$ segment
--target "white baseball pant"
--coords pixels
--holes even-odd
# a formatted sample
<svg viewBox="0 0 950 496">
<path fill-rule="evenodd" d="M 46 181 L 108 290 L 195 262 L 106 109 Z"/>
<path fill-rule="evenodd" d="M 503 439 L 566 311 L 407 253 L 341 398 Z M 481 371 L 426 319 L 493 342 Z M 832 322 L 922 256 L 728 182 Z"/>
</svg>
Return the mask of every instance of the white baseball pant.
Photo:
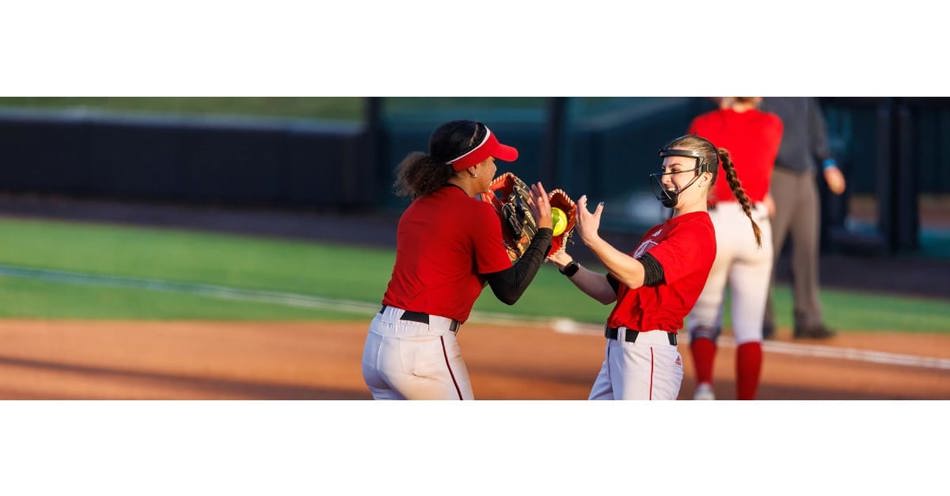
<svg viewBox="0 0 950 496">
<path fill-rule="evenodd" d="M 443 399 L 447 400 L 474 399 L 469 377 L 455 333 L 450 330 L 451 319 L 437 316 L 429 316 L 429 324 L 400 319 L 405 310 L 387 306 L 381 313 L 377 313 L 370 325 L 362 358 L 362 372 L 365 381 L 375 399 Z"/>
<path fill-rule="evenodd" d="M 773 259 L 771 228 L 767 210 L 763 203 L 756 203 L 751 213 L 761 230 L 762 247 L 757 246 L 750 222 L 738 202 L 720 202 L 709 213 L 716 233 L 717 254 L 704 288 L 688 317 L 688 327 L 691 331 L 701 326 L 710 329 L 722 329 L 724 291 L 727 281 L 731 289 L 731 309 L 732 327 L 736 344 L 762 340 L 762 327 Z"/>
<path fill-rule="evenodd" d="M 636 342 L 626 342 L 626 328 L 620 327 L 617 339 L 607 339 L 605 359 L 590 393 L 589 400 L 619 400 L 628 399 L 651 400 L 675 400 L 678 396 L 683 377 L 682 359 L 677 347 L 670 344 L 667 332 L 659 330 L 638 333 Z"/>
</svg>

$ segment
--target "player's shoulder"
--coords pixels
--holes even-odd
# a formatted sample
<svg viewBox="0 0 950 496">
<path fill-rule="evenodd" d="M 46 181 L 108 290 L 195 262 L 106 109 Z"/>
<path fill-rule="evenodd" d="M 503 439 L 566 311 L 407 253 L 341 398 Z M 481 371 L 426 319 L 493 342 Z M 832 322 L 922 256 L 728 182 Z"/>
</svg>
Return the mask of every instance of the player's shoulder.
<svg viewBox="0 0 950 496">
<path fill-rule="evenodd" d="M 713 122 L 721 119 L 722 114 L 720 110 L 712 110 L 698 115 L 694 118 L 690 127 L 693 128 L 700 127 L 704 127 L 709 125 Z"/>
<path fill-rule="evenodd" d="M 704 211 L 690 213 L 684 216 L 683 221 L 679 223 L 677 232 L 670 234 L 682 237 L 689 240 L 688 242 L 692 247 L 700 252 L 711 253 L 715 253 L 716 240 L 715 229 L 708 212 Z"/>
<path fill-rule="evenodd" d="M 782 120 L 780 116 L 776 113 L 766 110 L 755 110 L 756 114 L 761 122 L 769 126 L 781 128 L 782 124 Z"/>
<path fill-rule="evenodd" d="M 653 226 L 646 231 L 641 237 L 641 241 L 645 240 L 653 236 L 661 229 L 666 225 L 666 223 L 662 223 Z"/>
<path fill-rule="evenodd" d="M 478 195 L 467 202 L 465 207 L 482 216 L 492 216 L 496 215 L 495 207 L 489 202 L 482 199 L 481 195 Z"/>
<path fill-rule="evenodd" d="M 483 200 L 482 194 L 479 194 L 474 197 L 470 196 L 458 186 L 449 184 L 443 187 L 433 194 L 438 196 L 439 200 L 434 203 L 434 208 L 443 209 L 448 209 L 458 212 L 463 212 L 467 214 L 483 214 L 487 211 L 494 212 L 494 209 L 490 203 Z"/>
<path fill-rule="evenodd" d="M 462 216 L 471 220 L 473 224 L 478 224 L 480 228 L 498 224 L 500 221 L 499 213 L 491 203 L 482 200 L 480 197 L 471 198 L 464 207 L 465 211 Z"/>
<path fill-rule="evenodd" d="M 761 119 L 761 127 L 765 132 L 767 136 L 771 138 L 771 142 L 777 147 L 784 131 L 784 123 L 778 114 L 770 112 L 759 112 L 762 114 Z"/>
<path fill-rule="evenodd" d="M 668 245 L 672 248 L 689 252 L 695 250 L 708 251 L 711 245 L 715 246 L 715 232 L 710 217 L 706 211 L 685 214 L 669 219 L 664 223 L 653 227 L 643 236 L 643 241 L 652 240 L 661 245 Z"/>
<path fill-rule="evenodd" d="M 677 222 L 673 223 L 671 227 L 671 231 L 683 232 L 690 231 L 690 232 L 701 231 L 709 232 L 714 234 L 714 227 L 709 214 L 705 211 L 699 211 L 685 214 L 677 218 Z"/>
<path fill-rule="evenodd" d="M 732 113 L 722 110 L 714 110 L 699 115 L 694 118 L 690 126 L 690 133 L 698 135 L 711 141 L 718 146 L 723 146 L 719 142 L 730 137 L 732 126 L 731 121 L 735 118 Z"/>
<path fill-rule="evenodd" d="M 490 222 L 498 217 L 494 207 L 489 202 L 482 200 L 481 194 L 473 198 L 456 186 L 446 186 L 424 198 L 426 200 L 423 210 L 427 216 L 442 219 L 454 219 L 450 222 L 457 223 L 461 226 L 474 226 L 486 222 Z M 414 204 L 421 201 L 417 199 Z"/>
</svg>

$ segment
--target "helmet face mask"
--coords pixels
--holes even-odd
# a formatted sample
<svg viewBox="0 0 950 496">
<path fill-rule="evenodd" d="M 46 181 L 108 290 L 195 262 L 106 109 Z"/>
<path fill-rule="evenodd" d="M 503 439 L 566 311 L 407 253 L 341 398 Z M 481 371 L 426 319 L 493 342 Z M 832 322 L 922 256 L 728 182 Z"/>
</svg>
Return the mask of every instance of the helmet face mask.
<svg viewBox="0 0 950 496">
<path fill-rule="evenodd" d="M 673 172 L 663 172 L 650 174 L 652 188 L 656 198 L 667 208 L 674 208 L 677 204 L 679 199 L 679 195 L 693 184 L 700 176 L 704 172 L 710 172 L 710 167 L 705 161 L 702 153 L 693 150 L 664 148 L 659 151 L 659 157 L 662 159 L 673 156 L 692 158 L 696 160 L 696 167 L 690 169 Z M 680 189 L 669 190 L 662 184 L 663 176 L 683 173 L 692 171 L 695 173 L 694 177 L 687 185 Z"/>
</svg>

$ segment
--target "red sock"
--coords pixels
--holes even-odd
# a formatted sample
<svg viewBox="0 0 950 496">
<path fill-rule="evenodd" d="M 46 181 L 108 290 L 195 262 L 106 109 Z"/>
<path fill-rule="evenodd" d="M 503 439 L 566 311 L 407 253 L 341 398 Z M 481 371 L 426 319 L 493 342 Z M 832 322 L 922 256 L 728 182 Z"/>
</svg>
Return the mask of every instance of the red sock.
<svg viewBox="0 0 950 496">
<path fill-rule="evenodd" d="M 714 362 L 717 346 L 713 340 L 705 338 L 695 338 L 690 343 L 690 347 L 696 371 L 697 379 L 697 383 L 712 383 L 713 369 Z"/>
<path fill-rule="evenodd" d="M 760 342 L 746 342 L 737 347 L 736 362 L 736 371 L 737 399 L 742 400 L 750 400 L 755 399 L 761 370 L 762 360 L 762 350 Z"/>
</svg>

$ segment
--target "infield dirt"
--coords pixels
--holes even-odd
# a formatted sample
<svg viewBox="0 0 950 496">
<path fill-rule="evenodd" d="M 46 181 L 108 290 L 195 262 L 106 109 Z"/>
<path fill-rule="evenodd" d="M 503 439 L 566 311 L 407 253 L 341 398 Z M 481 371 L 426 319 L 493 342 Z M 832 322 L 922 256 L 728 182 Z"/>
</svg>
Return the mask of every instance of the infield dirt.
<svg viewBox="0 0 950 496">
<path fill-rule="evenodd" d="M 287 322 L 178 322 L 0 320 L 0 399 L 370 399 L 361 377 L 360 360 L 367 325 L 363 323 Z M 458 335 L 477 399 L 585 399 L 602 362 L 604 337 L 555 333 L 548 329 L 466 324 Z M 766 351 L 759 399 L 950 399 L 950 370 L 914 366 L 877 364 L 848 359 L 793 356 Z M 937 358 L 950 358 L 950 336 L 931 334 L 897 334 L 849 332 L 816 345 L 878 351 Z M 716 361 L 716 394 L 721 399 L 734 399 L 734 347 L 722 346 Z M 691 398 L 693 383 L 688 344 L 680 342 L 686 372 L 680 399 Z M 780 330 L 780 342 L 788 339 Z"/>
</svg>

